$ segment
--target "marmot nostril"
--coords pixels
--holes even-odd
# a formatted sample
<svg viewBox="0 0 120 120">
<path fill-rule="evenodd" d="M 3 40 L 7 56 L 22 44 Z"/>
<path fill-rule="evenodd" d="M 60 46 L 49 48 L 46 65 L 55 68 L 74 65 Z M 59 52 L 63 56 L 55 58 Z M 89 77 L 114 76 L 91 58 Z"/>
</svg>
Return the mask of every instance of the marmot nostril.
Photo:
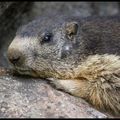
<svg viewBox="0 0 120 120">
<path fill-rule="evenodd" d="M 14 65 L 16 65 L 20 60 L 20 56 L 15 57 L 9 58 L 9 61 Z"/>
<path fill-rule="evenodd" d="M 18 51 L 14 49 L 9 49 L 8 52 L 8 58 L 10 62 L 14 65 L 18 65 L 19 63 L 21 65 L 22 64 L 21 61 L 22 63 L 21 59 L 22 55 L 21 52 Z"/>
</svg>

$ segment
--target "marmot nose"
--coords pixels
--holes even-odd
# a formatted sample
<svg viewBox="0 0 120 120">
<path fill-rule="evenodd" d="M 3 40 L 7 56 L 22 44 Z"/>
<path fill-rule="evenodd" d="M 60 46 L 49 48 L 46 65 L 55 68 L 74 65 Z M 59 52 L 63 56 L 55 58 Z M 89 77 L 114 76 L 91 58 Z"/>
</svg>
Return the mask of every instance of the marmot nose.
<svg viewBox="0 0 120 120">
<path fill-rule="evenodd" d="M 12 56 L 14 57 L 9 58 L 9 60 L 13 65 L 14 63 L 14 65 L 18 63 L 20 59 L 20 56 L 14 56 L 16 57 Z"/>
<path fill-rule="evenodd" d="M 14 65 L 21 65 L 21 64 L 22 60 L 21 62 L 22 58 L 22 53 L 18 51 L 13 49 L 9 49 L 8 52 L 8 58 L 10 62 Z"/>
</svg>

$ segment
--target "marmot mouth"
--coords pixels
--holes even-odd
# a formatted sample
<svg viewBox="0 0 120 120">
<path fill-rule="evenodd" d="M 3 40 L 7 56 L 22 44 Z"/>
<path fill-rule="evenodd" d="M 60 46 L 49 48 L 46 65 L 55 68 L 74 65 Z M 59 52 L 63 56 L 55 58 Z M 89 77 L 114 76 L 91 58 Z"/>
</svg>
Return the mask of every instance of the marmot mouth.
<svg viewBox="0 0 120 120">
<path fill-rule="evenodd" d="M 17 67 L 14 68 L 14 69 L 17 74 L 23 75 L 27 75 L 31 76 L 36 77 L 38 76 L 34 70 L 30 69 L 23 68 Z"/>
<path fill-rule="evenodd" d="M 32 72 L 30 71 L 32 70 L 23 68 L 17 67 L 14 68 L 15 72 L 16 72 L 20 74 L 30 74 Z"/>
</svg>

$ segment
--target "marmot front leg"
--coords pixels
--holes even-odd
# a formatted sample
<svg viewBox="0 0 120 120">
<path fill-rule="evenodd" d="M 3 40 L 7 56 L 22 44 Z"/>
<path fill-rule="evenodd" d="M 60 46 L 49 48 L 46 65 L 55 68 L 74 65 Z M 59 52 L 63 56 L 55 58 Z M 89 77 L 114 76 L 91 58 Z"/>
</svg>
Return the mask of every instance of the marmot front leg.
<svg viewBox="0 0 120 120">
<path fill-rule="evenodd" d="M 55 85 L 57 89 L 60 89 L 69 93 L 75 96 L 77 96 L 83 98 L 95 107 L 96 109 L 111 113 L 117 116 L 119 116 L 120 114 L 120 90 L 119 92 L 120 87 L 119 80 L 116 76 L 115 74 L 114 74 L 106 76 L 97 78 L 96 80 L 90 81 L 84 79 L 74 80 L 52 80 L 51 82 Z M 117 82 L 114 83 L 110 82 L 110 84 L 108 80 L 113 79 Z"/>
<path fill-rule="evenodd" d="M 71 94 L 74 94 L 75 91 L 73 91 L 77 89 L 75 88 L 79 87 L 77 85 L 78 81 L 70 80 L 60 80 L 52 79 L 50 83 L 52 83 L 57 89 L 62 90 Z"/>
<path fill-rule="evenodd" d="M 78 80 L 66 79 L 67 80 L 59 79 L 55 80 L 57 79 L 50 79 L 52 84 L 55 85 L 56 88 L 62 90 L 71 94 L 75 96 L 81 97 L 85 98 L 83 97 L 87 97 L 88 88 L 91 86 L 88 84 L 87 84 L 86 80 L 80 80 L 82 81 Z"/>
</svg>

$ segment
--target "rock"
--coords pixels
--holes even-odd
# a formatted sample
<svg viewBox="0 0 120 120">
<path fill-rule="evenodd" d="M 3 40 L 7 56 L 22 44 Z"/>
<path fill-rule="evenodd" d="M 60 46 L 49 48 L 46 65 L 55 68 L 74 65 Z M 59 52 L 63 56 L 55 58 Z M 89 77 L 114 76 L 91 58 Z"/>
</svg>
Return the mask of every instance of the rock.
<svg viewBox="0 0 120 120">
<path fill-rule="evenodd" d="M 0 104 L 0 118 L 19 118 L 17 117 L 24 118 L 106 118 L 107 116 L 100 112 L 99 112 L 93 108 L 86 102 L 83 99 L 72 96 L 64 92 L 54 89 L 47 81 L 39 79 L 28 78 L 8 76 L 0 76 L 0 97 L 1 95 Z"/>
<path fill-rule="evenodd" d="M 32 12 L 33 18 L 38 17 L 36 16 L 40 16 L 44 14 L 45 15 L 53 13 L 53 12 L 58 14 L 60 13 L 68 15 L 75 14 L 73 15 L 77 15 L 81 17 L 85 17 L 95 15 L 114 15 L 119 14 L 119 3 L 117 2 L 48 2 L 50 3 L 46 2 L 41 2 L 43 3 L 38 2 L 34 2 L 34 6 L 32 8 Z"/>
</svg>

